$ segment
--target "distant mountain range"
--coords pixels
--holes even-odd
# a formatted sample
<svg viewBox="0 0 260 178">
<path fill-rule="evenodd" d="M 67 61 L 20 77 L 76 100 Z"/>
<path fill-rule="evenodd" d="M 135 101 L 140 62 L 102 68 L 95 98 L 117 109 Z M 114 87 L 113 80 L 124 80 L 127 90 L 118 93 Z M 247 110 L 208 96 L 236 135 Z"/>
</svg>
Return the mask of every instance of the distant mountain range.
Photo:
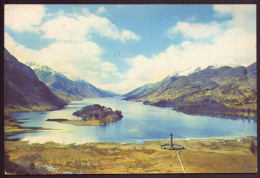
<svg viewBox="0 0 260 178">
<path fill-rule="evenodd" d="M 97 88 L 91 84 L 83 80 L 78 80 L 74 81 L 68 78 L 64 75 L 52 69 L 45 65 L 41 66 L 38 65 L 32 62 L 27 62 L 26 65 L 30 66 L 35 72 L 39 79 L 40 80 L 46 84 L 55 94 L 66 101 L 77 100 L 84 98 L 108 97 L 114 96 L 115 95 L 105 90 L 101 90 Z"/>
<path fill-rule="evenodd" d="M 7 114 L 14 111 L 21 111 L 42 110 L 51 110 L 60 108 L 66 105 L 67 103 L 58 97 L 42 82 L 38 78 L 34 71 L 29 67 L 21 63 L 5 49 L 4 52 L 4 75 L 5 73 L 4 80 L 4 99 L 5 113 Z"/>
<path fill-rule="evenodd" d="M 126 100 L 143 102 L 145 104 L 162 107 L 171 107 L 175 110 L 191 114 L 199 114 L 234 117 L 256 118 L 256 114 L 257 104 L 256 100 L 257 96 L 256 79 L 256 62 L 247 67 L 240 66 L 238 67 L 231 67 L 225 66 L 218 68 L 210 66 L 205 69 L 198 69 L 186 76 L 181 76 L 179 72 L 175 75 L 166 77 L 165 79 L 154 84 L 147 84 L 132 91 L 124 95 Z M 81 80 L 74 81 L 46 66 L 39 66 L 33 63 L 26 63 L 27 65 L 21 63 L 5 49 L 4 52 L 4 72 L 5 76 L 4 79 L 5 85 L 4 90 L 5 102 L 4 104 L 6 113 L 16 111 L 49 110 L 60 108 L 67 104 L 66 101 L 76 100 L 87 97 L 109 97 L 119 95 L 115 93 L 97 88 L 88 82 Z"/>
<path fill-rule="evenodd" d="M 108 95 L 112 97 L 116 96 L 120 96 L 120 94 L 107 90 L 104 90 L 99 88 L 99 90 Z"/>
<path fill-rule="evenodd" d="M 162 107 L 167 106 L 174 107 L 174 110 L 181 111 L 185 113 L 224 116 L 233 117 L 256 118 L 256 107 L 257 105 L 256 100 L 257 96 L 256 81 L 256 63 L 254 63 L 247 67 L 236 67 L 234 68 L 226 66 L 218 68 L 211 66 L 203 70 L 199 69 L 186 76 L 175 75 L 171 77 L 168 77 L 161 81 L 154 84 L 148 84 L 138 88 L 124 95 L 126 100 L 144 102 L 142 103 Z"/>
</svg>

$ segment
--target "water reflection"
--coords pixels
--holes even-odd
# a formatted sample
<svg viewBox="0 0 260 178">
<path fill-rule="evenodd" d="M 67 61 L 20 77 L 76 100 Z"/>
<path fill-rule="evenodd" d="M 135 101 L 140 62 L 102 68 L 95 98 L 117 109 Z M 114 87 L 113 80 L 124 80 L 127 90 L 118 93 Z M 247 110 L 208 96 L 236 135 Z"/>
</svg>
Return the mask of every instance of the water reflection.
<svg viewBox="0 0 260 178">
<path fill-rule="evenodd" d="M 32 127 L 41 127 L 55 129 L 42 132 L 26 133 L 8 137 L 14 139 L 18 138 L 22 140 L 30 141 L 31 143 L 36 142 L 42 143 L 50 141 L 61 143 L 80 143 L 104 141 L 129 142 L 136 142 L 140 143 L 146 140 L 153 140 L 168 139 L 170 131 L 174 133 L 174 138 L 201 138 L 210 137 L 233 136 L 237 136 L 256 135 L 256 122 L 252 120 L 236 119 L 231 119 L 215 117 L 194 115 L 189 115 L 174 111 L 170 108 L 162 108 L 141 104 L 143 103 L 132 102 L 121 100 L 121 98 L 116 97 L 114 98 L 103 98 L 87 99 L 80 101 L 76 101 L 72 102 L 67 106 L 60 110 L 41 112 L 35 112 L 13 113 L 11 116 L 23 122 L 21 126 Z M 98 104 L 110 107 L 114 110 L 121 110 L 124 117 L 120 121 L 103 126 L 76 126 L 54 122 L 49 122 L 45 119 L 52 118 L 81 119 L 71 114 L 85 106 L 91 104 Z"/>
</svg>

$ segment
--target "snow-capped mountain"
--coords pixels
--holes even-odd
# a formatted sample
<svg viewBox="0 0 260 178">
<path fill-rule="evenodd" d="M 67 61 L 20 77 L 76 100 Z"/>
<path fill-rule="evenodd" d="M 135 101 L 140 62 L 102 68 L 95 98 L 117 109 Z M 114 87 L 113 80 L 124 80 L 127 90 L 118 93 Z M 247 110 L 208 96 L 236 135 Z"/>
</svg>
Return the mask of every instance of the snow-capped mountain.
<svg viewBox="0 0 260 178">
<path fill-rule="evenodd" d="M 90 83 L 83 80 L 75 80 L 75 81 L 70 79 L 61 73 L 56 71 L 45 65 L 41 66 L 30 61 L 31 62 L 26 62 L 26 65 L 30 66 L 35 72 L 39 79 L 47 85 L 56 95 L 65 100 L 69 101 L 87 97 L 87 98 L 100 97 L 109 97 L 111 96 L 101 91 L 91 84 Z"/>
</svg>

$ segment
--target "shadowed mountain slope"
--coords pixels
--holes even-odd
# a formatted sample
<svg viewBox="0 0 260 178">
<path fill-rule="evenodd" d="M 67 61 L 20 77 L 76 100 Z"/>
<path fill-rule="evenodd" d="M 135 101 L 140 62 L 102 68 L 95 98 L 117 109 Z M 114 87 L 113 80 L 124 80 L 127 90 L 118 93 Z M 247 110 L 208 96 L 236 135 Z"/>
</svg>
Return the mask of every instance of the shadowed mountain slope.
<svg viewBox="0 0 260 178">
<path fill-rule="evenodd" d="M 52 92 L 44 83 L 40 81 L 34 72 L 31 68 L 21 63 L 5 49 L 4 52 L 4 64 L 5 64 L 4 68 L 5 72 L 4 79 L 5 84 L 4 89 L 5 105 L 5 112 L 8 113 L 14 111 L 21 111 L 42 110 L 51 110 L 59 108 L 65 106 L 67 103 L 58 97 L 54 94 Z"/>
</svg>

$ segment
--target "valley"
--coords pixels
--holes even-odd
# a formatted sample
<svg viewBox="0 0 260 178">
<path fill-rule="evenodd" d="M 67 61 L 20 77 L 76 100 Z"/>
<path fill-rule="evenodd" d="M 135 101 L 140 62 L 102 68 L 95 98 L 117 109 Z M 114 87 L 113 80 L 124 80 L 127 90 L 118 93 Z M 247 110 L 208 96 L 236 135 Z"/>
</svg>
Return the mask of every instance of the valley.
<svg viewBox="0 0 260 178">
<path fill-rule="evenodd" d="M 112 92 L 100 89 L 83 80 L 74 81 L 46 66 L 39 67 L 34 64 L 29 64 L 33 69 L 21 63 L 5 50 L 5 83 L 6 87 L 5 92 L 5 149 L 6 169 L 9 174 L 107 174 L 122 173 L 126 174 L 141 173 L 249 173 L 257 171 L 256 135 L 256 63 L 246 67 L 223 67 L 217 68 L 209 67 L 203 70 L 198 70 L 186 76 L 170 76 L 154 84 L 147 84 L 124 95 L 124 98 Z M 183 145 L 185 149 L 178 151 L 161 149 L 160 146 L 169 142 L 165 138 L 170 130 L 174 130 L 175 139 L 173 143 Z M 217 166 L 212 166 L 213 159 Z M 116 111 L 110 109 L 115 107 Z M 73 118 L 77 116 L 82 119 Z"/>
<path fill-rule="evenodd" d="M 257 10 L 258 2 L 220 4 L 218 2 L 206 4 L 191 4 L 185 1 L 179 4 L 159 2 L 152 4 L 109 4 L 105 3 L 89 4 L 59 4 L 37 3 L 33 4 L 5 2 L 3 12 L 4 17 L 3 38 L 4 44 L 2 64 L 3 80 L 3 115 L 1 120 L 4 131 L 2 142 L 4 148 L 2 178 L 10 175 L 23 176 L 36 176 L 74 174 L 92 175 L 97 174 L 134 174 L 154 174 L 172 176 L 179 174 L 184 177 L 190 174 L 219 173 L 229 177 L 235 177 L 241 173 L 245 176 L 255 177 L 259 174 L 258 149 L 258 88 L 257 83 L 258 63 Z"/>
</svg>

